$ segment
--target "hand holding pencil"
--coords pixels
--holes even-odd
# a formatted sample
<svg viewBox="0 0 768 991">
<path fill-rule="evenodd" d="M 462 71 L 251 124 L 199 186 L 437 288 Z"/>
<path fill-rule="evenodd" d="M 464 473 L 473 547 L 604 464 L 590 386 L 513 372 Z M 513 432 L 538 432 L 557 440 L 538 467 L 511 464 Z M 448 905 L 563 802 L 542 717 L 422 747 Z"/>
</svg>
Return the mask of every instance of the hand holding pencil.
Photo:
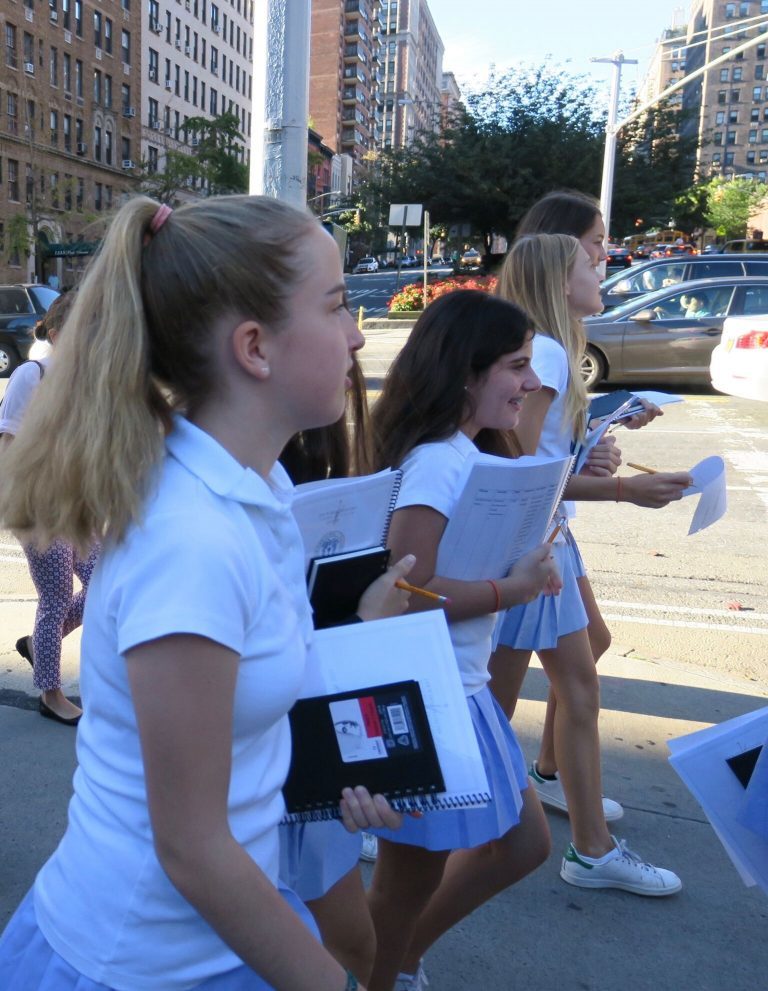
<svg viewBox="0 0 768 991">
<path fill-rule="evenodd" d="M 357 614 L 364 621 L 401 615 L 407 610 L 411 587 L 404 579 L 414 566 L 416 559 L 414 555 L 409 554 L 390 566 L 384 574 L 370 585 L 363 594 L 358 605 Z"/>
<path fill-rule="evenodd" d="M 694 483 L 688 472 L 663 472 L 637 463 L 627 462 L 627 466 L 640 472 L 641 474 L 622 477 L 620 482 L 623 501 L 647 508 L 662 508 L 671 502 L 680 500 L 685 489 Z"/>
</svg>

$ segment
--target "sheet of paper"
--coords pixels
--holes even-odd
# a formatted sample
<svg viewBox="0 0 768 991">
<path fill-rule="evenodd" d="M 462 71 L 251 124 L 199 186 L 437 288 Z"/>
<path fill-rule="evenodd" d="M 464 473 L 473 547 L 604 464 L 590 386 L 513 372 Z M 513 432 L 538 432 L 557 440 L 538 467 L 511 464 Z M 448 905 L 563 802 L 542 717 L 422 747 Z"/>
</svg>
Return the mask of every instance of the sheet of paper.
<svg viewBox="0 0 768 991">
<path fill-rule="evenodd" d="M 512 460 L 483 455 L 469 461 L 464 476 L 464 486 L 439 545 L 436 572 L 443 576 L 468 581 L 506 576 L 514 562 L 545 539 L 553 515 L 560 501 L 565 483 L 570 473 L 571 459 L 524 457 Z"/>
<path fill-rule="evenodd" d="M 723 459 L 718 456 L 710 456 L 697 464 L 689 471 L 695 483 L 683 492 L 684 497 L 700 494 L 700 497 L 688 533 L 690 535 L 715 523 L 724 515 L 727 509 L 725 466 Z"/>
<path fill-rule="evenodd" d="M 488 783 L 460 677 L 444 614 L 436 610 L 388 619 L 342 626 L 316 632 L 310 651 L 302 697 L 356 690 L 374 684 L 385 684 L 414 679 L 419 682 L 446 787 L 445 796 L 461 797 L 489 795 Z"/>
<path fill-rule="evenodd" d="M 746 791 L 745 800 L 738 817 L 740 823 L 760 837 L 768 843 L 768 736 L 767 734 L 761 752 Z"/>
<path fill-rule="evenodd" d="M 768 736 L 768 706 L 756 711 L 670 741 L 670 763 L 699 803 L 745 882 L 753 880 L 768 894 L 768 839 L 742 824 L 741 818 L 747 806 L 749 788 L 745 789 L 726 761 L 763 744 Z"/>
<path fill-rule="evenodd" d="M 575 461 L 574 473 L 578 474 L 582 469 L 591 450 L 603 437 L 611 427 L 627 413 L 635 402 L 635 397 L 633 396 L 617 408 L 611 415 L 607 417 L 597 426 L 587 432 L 584 440 L 577 445 L 574 451 Z"/>
</svg>

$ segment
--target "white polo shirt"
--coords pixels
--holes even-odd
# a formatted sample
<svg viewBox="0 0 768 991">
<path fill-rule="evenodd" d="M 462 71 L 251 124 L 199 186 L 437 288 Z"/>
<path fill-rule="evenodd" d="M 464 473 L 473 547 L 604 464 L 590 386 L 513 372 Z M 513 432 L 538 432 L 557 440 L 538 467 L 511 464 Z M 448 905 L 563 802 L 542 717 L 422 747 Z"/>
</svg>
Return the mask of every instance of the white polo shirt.
<svg viewBox="0 0 768 991">
<path fill-rule="evenodd" d="M 465 434 L 458 432 L 448 440 L 420 445 L 413 449 L 402 462 L 403 477 L 396 508 L 401 509 L 409 506 L 422 505 L 430 507 L 449 519 L 461 493 L 458 483 L 467 457 L 478 451 L 475 445 Z M 491 651 L 491 640 L 496 620 L 496 613 L 450 623 L 449 632 L 456 656 L 465 693 L 468 697 L 481 690 L 489 680 L 488 663 Z"/>
<path fill-rule="evenodd" d="M 47 370 L 50 358 L 46 357 L 40 359 L 40 364 L 34 361 L 28 361 L 21 364 L 11 375 L 0 408 L 0 434 L 7 433 L 15 436 L 18 432 L 23 415 L 44 374 L 43 369 Z"/>
<path fill-rule="evenodd" d="M 235 695 L 229 809 L 231 831 L 274 884 L 278 875 L 278 823 L 285 811 L 281 791 L 290 761 L 290 736 L 286 713 L 299 693 L 312 627 L 304 577 L 302 540 L 291 512 L 292 485 L 278 464 L 267 482 L 240 464 L 210 436 L 180 417 L 171 436 L 141 523 L 132 527 L 120 545 L 106 548 L 88 587 L 82 644 L 81 685 L 84 712 L 77 738 L 78 761 L 66 835 L 35 881 L 35 907 L 40 928 L 53 948 L 86 976 L 122 991 L 182 991 L 242 963 L 172 885 L 155 856 L 136 721 L 127 679 L 124 653 L 141 643 L 172 634 L 196 634 L 226 646 L 241 656 Z"/>
</svg>

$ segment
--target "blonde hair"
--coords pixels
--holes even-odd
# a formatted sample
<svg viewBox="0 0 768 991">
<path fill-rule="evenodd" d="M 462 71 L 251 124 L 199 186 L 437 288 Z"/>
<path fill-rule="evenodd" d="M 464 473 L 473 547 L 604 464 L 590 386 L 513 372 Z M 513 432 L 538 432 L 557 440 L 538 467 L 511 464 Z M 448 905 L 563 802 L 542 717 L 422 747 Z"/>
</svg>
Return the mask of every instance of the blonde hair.
<svg viewBox="0 0 768 991">
<path fill-rule="evenodd" d="M 569 374 L 563 415 L 572 426 L 573 437 L 582 438 L 585 428 L 584 413 L 588 405 L 587 391 L 580 368 L 586 345 L 586 337 L 582 322 L 571 314 L 568 306 L 567 283 L 581 247 L 577 239 L 569 235 L 544 233 L 524 235 L 514 242 L 503 263 L 496 291 L 501 296 L 516 303 L 530 315 L 537 332 L 550 337 L 562 345 L 567 355 Z"/>
<path fill-rule="evenodd" d="M 120 208 L 79 290 L 58 345 L 56 357 L 4 458 L 0 479 L 0 518 L 4 526 L 32 534 L 41 545 L 60 537 L 84 548 L 96 535 L 119 539 L 139 513 L 152 471 L 162 457 L 164 437 L 175 409 L 193 410 L 218 387 L 212 327 L 224 315 L 254 318 L 273 324 L 285 315 L 287 302 L 301 267 L 294 261 L 301 241 L 317 222 L 308 214 L 266 197 L 226 196 L 190 203 L 174 211 L 153 235 L 149 226 L 160 204 L 140 195 Z"/>
</svg>

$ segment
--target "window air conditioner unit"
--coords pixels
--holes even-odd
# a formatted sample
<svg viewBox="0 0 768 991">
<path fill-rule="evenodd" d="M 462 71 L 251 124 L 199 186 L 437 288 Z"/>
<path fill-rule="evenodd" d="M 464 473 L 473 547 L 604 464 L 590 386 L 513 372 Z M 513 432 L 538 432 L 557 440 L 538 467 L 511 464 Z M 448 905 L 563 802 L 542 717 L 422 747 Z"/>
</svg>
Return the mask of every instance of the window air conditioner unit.
<svg viewBox="0 0 768 991">
<path fill-rule="evenodd" d="M 185 7 L 188 12 L 191 8 L 191 4 L 190 0 L 185 0 Z"/>
<path fill-rule="evenodd" d="M 177 38 L 175 41 L 175 47 L 179 50 L 181 50 L 181 43 L 180 39 Z"/>
<path fill-rule="evenodd" d="M 162 33 L 162 28 L 158 20 L 150 20 L 150 29 L 153 33 L 158 34 Z"/>
<path fill-rule="evenodd" d="M 133 161 L 129 159 L 123 159 L 122 162 L 122 169 L 132 169 L 135 167 Z"/>
<path fill-rule="evenodd" d="M 157 70 L 151 67 L 148 72 L 148 77 L 150 81 L 157 81 Z"/>
<path fill-rule="evenodd" d="M 29 74 L 34 74 L 35 69 L 34 62 L 24 62 L 24 71 Z"/>
<path fill-rule="evenodd" d="M 192 50 L 191 46 L 187 45 L 186 44 L 184 51 L 185 51 L 185 55 L 190 56 L 191 56 L 192 52 Z"/>
<path fill-rule="evenodd" d="M 174 128 L 169 126 L 165 128 L 165 134 L 169 136 L 173 136 L 174 132 Z"/>
<path fill-rule="evenodd" d="M 211 24 L 212 30 L 215 34 L 219 34 L 220 32 L 220 27 L 218 22 Z"/>
<path fill-rule="evenodd" d="M 58 20 L 58 12 L 55 10 L 51 9 L 49 13 L 50 20 L 53 22 L 57 22 Z"/>
<path fill-rule="evenodd" d="M 76 153 L 81 156 L 86 154 L 87 148 L 86 143 L 78 142 L 76 146 Z"/>
<path fill-rule="evenodd" d="M 123 116 L 126 118 L 134 118 L 136 115 L 135 108 L 131 107 L 125 107 L 123 110 Z"/>
<path fill-rule="evenodd" d="M 171 91 L 173 87 L 172 86 L 172 81 L 170 78 L 166 78 L 165 82 L 165 86 L 166 90 Z"/>
<path fill-rule="evenodd" d="M 156 130 L 160 130 L 161 128 L 161 124 L 159 120 L 153 120 L 150 125 L 152 129 Z"/>
<path fill-rule="evenodd" d="M 195 137 L 191 137 L 193 138 L 190 138 L 190 146 L 195 147 L 199 146 L 199 138 Z"/>
</svg>

